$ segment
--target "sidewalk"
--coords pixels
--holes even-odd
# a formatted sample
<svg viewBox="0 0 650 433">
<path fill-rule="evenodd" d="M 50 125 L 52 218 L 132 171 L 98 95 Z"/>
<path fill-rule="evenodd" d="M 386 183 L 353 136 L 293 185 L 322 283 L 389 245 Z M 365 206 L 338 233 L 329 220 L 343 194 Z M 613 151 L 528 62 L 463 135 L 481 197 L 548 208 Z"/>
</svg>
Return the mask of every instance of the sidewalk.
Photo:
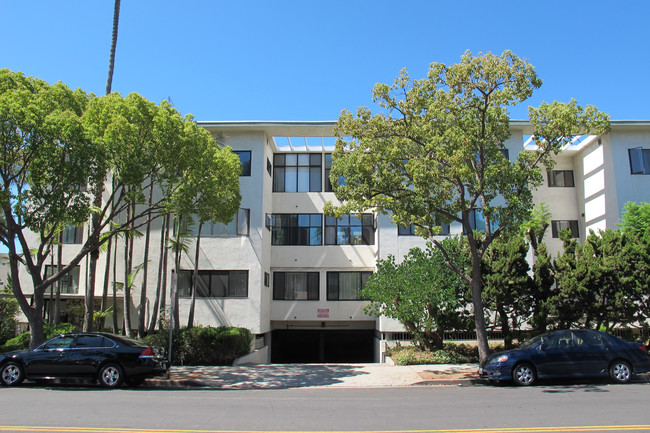
<svg viewBox="0 0 650 433">
<path fill-rule="evenodd" d="M 228 366 L 173 366 L 170 370 L 169 378 L 148 379 L 144 386 L 159 386 L 189 388 L 204 388 L 230 390 L 241 389 L 271 389 L 321 387 L 391 387 L 425 385 L 469 385 L 480 382 L 477 372 L 478 364 L 397 366 L 385 364 L 267 364 L 263 365 Z"/>
</svg>

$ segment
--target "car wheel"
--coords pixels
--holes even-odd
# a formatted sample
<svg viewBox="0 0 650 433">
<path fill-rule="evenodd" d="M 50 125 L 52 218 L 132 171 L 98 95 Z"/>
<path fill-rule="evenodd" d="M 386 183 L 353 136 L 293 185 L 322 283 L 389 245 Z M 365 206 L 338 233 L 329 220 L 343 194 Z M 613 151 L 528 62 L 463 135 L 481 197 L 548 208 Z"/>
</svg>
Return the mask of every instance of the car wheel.
<svg viewBox="0 0 650 433">
<path fill-rule="evenodd" d="M 103 366 L 100 369 L 98 378 L 100 385 L 106 388 L 116 388 L 120 386 L 124 380 L 124 376 L 121 368 L 119 365 L 110 363 Z"/>
<path fill-rule="evenodd" d="M 629 363 L 622 360 L 618 360 L 613 362 L 609 369 L 609 372 L 611 379 L 617 383 L 628 383 L 631 379 L 632 375 L 632 371 Z"/>
<path fill-rule="evenodd" d="M 23 382 L 24 378 L 22 367 L 19 363 L 11 361 L 3 365 L 0 371 L 0 381 L 3 385 L 10 386 L 16 386 Z"/>
<path fill-rule="evenodd" d="M 145 382 L 145 378 L 140 376 L 141 377 L 135 376 L 137 377 L 128 377 L 124 380 L 128 386 L 136 387 L 141 385 Z"/>
<path fill-rule="evenodd" d="M 514 369 L 512 375 L 513 380 L 517 385 L 526 386 L 532 385 L 536 380 L 536 372 L 534 368 L 531 364 L 525 363 L 516 365 Z"/>
</svg>

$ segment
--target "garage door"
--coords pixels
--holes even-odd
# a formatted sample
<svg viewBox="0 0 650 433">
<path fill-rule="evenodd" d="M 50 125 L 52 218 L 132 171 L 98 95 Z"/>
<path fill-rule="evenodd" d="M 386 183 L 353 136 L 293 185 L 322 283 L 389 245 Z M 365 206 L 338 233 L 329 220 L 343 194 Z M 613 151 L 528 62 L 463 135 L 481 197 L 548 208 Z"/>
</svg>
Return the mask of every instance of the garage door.
<svg viewBox="0 0 650 433">
<path fill-rule="evenodd" d="M 374 363 L 374 345 L 375 339 L 373 330 L 339 331 L 324 330 L 277 330 L 272 332 L 271 347 L 271 363 Z"/>
</svg>

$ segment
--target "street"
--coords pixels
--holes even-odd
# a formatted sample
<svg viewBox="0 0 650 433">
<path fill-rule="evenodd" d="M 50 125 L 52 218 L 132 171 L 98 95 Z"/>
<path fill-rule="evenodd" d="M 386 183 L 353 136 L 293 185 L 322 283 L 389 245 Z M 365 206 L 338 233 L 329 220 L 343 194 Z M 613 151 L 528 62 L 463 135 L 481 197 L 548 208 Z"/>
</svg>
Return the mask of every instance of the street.
<svg viewBox="0 0 650 433">
<path fill-rule="evenodd" d="M 93 432 L 97 433 L 120 432 L 280 432 L 437 432 L 490 433 L 588 431 L 650 431 L 650 385 L 645 383 L 621 385 L 596 382 L 575 384 L 551 384 L 532 387 L 490 386 L 427 386 L 364 388 L 313 388 L 266 390 L 201 390 L 144 388 L 138 389 L 103 390 L 95 386 L 57 385 L 41 387 L 30 384 L 16 388 L 0 388 L 3 413 L 0 431 Z"/>
</svg>

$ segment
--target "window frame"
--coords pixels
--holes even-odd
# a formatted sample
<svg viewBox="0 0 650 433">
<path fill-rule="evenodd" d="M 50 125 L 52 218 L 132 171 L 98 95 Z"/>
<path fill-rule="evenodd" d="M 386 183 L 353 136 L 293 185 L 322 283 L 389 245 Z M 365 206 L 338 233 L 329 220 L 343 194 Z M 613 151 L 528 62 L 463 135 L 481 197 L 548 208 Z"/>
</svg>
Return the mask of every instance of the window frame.
<svg viewBox="0 0 650 433">
<path fill-rule="evenodd" d="M 650 149 L 641 148 L 641 147 L 634 148 L 628 149 L 628 153 L 630 165 L 631 174 L 636 175 L 646 175 L 650 174 Z"/>
<path fill-rule="evenodd" d="M 275 301 L 320 301 L 320 273 L 311 271 L 273 271 L 273 278 L 272 299 Z M 287 275 L 301 276 L 305 277 L 305 289 L 298 292 L 295 288 L 287 288 Z M 304 293 L 306 297 L 303 298 L 295 296 L 299 293 Z M 293 297 L 286 297 L 290 294 L 290 290 L 293 290 Z"/>
<path fill-rule="evenodd" d="M 63 294 L 75 295 L 79 294 L 80 270 L 80 266 L 76 265 L 65 275 L 60 279 L 61 287 L 60 293 Z M 53 275 L 55 270 L 58 269 L 58 265 L 48 265 L 46 264 L 44 268 L 44 278 L 48 278 Z M 45 295 L 49 295 L 55 287 L 55 285 L 50 285 L 45 291 Z"/>
<path fill-rule="evenodd" d="M 362 301 L 365 299 L 361 296 L 361 292 L 365 287 L 369 278 L 372 273 L 371 271 L 328 271 L 326 279 L 326 295 L 327 301 Z M 341 274 L 352 276 L 356 275 L 359 279 L 359 287 L 356 288 L 356 297 L 351 297 L 341 298 L 341 288 L 340 284 Z"/>
<path fill-rule="evenodd" d="M 315 192 L 322 192 L 323 188 L 322 174 L 323 162 L 323 154 L 319 153 L 274 153 L 273 169 L 272 192 L 285 192 L 292 193 Z M 295 179 L 291 179 L 291 183 L 288 182 L 292 176 L 295 168 Z M 296 186 L 287 190 L 287 184 Z M 306 186 L 304 185 L 306 176 Z M 289 167 L 290 172 L 286 171 Z M 295 163 L 292 161 L 295 157 Z"/>
<path fill-rule="evenodd" d="M 575 187 L 575 181 L 574 177 L 573 170 L 547 170 L 547 177 L 548 187 L 555 187 L 566 188 Z"/>
<path fill-rule="evenodd" d="M 249 287 L 250 279 L 248 270 L 198 270 L 199 281 L 205 282 L 205 277 L 208 277 L 209 286 L 198 290 L 195 297 L 204 299 L 211 298 L 215 298 L 224 299 L 228 298 L 235 299 L 244 299 L 248 298 Z M 178 276 L 177 291 L 179 298 L 190 298 L 194 289 L 192 284 L 194 270 L 185 269 L 181 269 Z M 236 278 L 245 277 L 245 294 L 233 294 L 234 288 L 230 288 L 236 284 Z M 223 276 L 227 276 L 228 286 L 224 288 L 224 293 L 221 297 L 217 292 L 221 287 L 212 287 L 214 281 L 221 280 L 223 283 Z"/>
<path fill-rule="evenodd" d="M 376 229 L 374 213 L 361 213 L 359 214 L 353 214 L 345 215 L 340 218 L 329 216 L 325 216 L 324 233 L 324 245 L 375 245 Z M 353 228 L 360 227 L 360 233 L 353 233 Z M 359 236 L 360 242 L 354 242 L 352 241 Z M 347 241 L 340 241 L 347 238 Z M 360 224 L 355 224 L 357 220 Z"/>
<path fill-rule="evenodd" d="M 578 220 L 551 220 L 551 230 L 552 238 L 560 238 L 560 232 L 565 229 L 569 229 L 572 234 L 572 238 L 580 239 L 580 229 Z M 564 227 L 560 225 L 568 225 L 568 227 Z"/>
<path fill-rule="evenodd" d="M 319 246 L 323 244 L 323 215 L 318 213 L 296 214 L 287 214 L 279 213 L 270 215 L 271 241 L 271 246 Z M 300 242 L 303 238 L 306 242 Z M 279 235 L 284 233 L 284 236 Z"/>
<path fill-rule="evenodd" d="M 84 225 L 72 225 L 66 227 L 61 233 L 61 243 L 65 245 L 72 244 L 83 244 L 83 231 Z"/>
<path fill-rule="evenodd" d="M 252 151 L 248 150 L 233 150 L 233 153 L 237 154 L 239 158 L 241 164 L 242 170 L 240 177 L 250 177 L 252 172 Z M 242 160 L 242 156 L 246 154 L 248 155 L 247 161 Z"/>
</svg>

